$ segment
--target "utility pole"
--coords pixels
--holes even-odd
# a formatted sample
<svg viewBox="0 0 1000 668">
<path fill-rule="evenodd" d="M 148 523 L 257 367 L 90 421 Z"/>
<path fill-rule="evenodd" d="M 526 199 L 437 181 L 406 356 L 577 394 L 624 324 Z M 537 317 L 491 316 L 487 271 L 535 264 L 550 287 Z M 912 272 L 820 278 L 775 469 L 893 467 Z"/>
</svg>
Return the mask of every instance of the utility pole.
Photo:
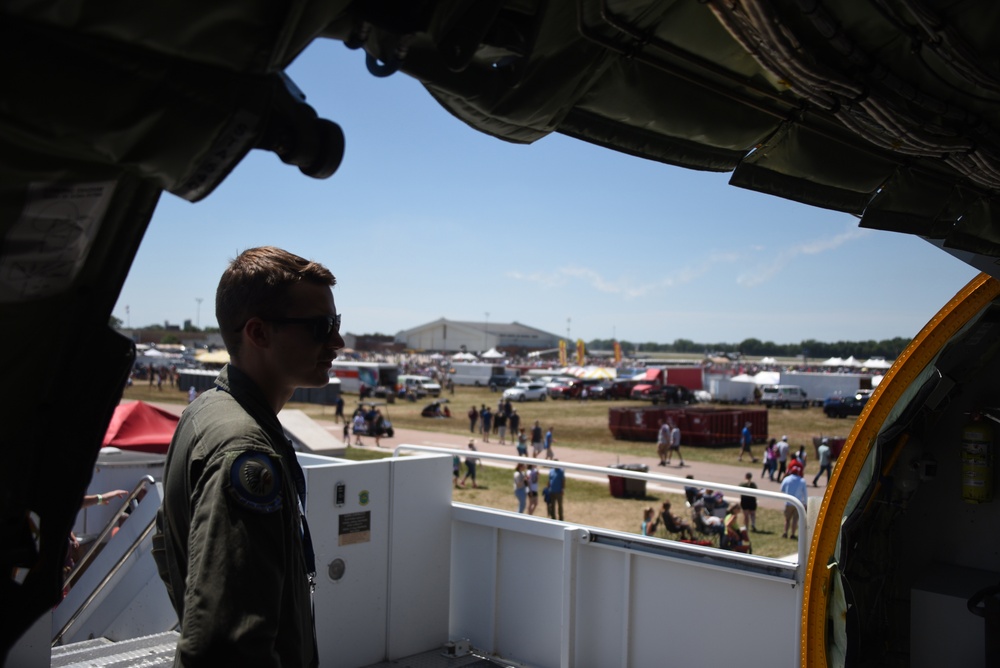
<svg viewBox="0 0 1000 668">
<path fill-rule="evenodd" d="M 196 328 L 200 329 L 200 308 L 203 298 L 196 298 L 195 300 L 197 304 L 196 317 Z"/>
<path fill-rule="evenodd" d="M 484 346 L 483 348 L 485 352 L 488 348 L 488 326 L 489 312 L 485 312 L 484 340 Z"/>
</svg>

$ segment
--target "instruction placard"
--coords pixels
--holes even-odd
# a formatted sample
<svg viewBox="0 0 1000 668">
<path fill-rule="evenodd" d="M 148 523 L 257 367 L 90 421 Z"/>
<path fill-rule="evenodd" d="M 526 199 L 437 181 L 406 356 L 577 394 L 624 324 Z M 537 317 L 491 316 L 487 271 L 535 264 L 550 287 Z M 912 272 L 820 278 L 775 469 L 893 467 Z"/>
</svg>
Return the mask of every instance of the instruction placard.
<svg viewBox="0 0 1000 668">
<path fill-rule="evenodd" d="M 370 511 L 342 514 L 339 516 L 338 539 L 338 545 L 342 546 L 370 542 L 371 538 L 371 515 Z"/>
</svg>

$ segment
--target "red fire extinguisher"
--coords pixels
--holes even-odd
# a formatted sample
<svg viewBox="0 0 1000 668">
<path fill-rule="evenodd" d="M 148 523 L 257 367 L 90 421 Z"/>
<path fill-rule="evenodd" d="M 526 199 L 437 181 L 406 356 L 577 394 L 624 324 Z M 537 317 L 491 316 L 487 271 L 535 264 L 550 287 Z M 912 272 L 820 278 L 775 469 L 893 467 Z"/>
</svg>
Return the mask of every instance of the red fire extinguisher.
<svg viewBox="0 0 1000 668">
<path fill-rule="evenodd" d="M 962 428 L 961 443 L 961 462 L 962 498 L 967 503 L 984 503 L 992 500 L 993 495 L 994 443 L 993 445 L 994 433 L 993 428 L 989 421 L 984 419 L 982 413 L 973 413 L 969 422 Z"/>
</svg>

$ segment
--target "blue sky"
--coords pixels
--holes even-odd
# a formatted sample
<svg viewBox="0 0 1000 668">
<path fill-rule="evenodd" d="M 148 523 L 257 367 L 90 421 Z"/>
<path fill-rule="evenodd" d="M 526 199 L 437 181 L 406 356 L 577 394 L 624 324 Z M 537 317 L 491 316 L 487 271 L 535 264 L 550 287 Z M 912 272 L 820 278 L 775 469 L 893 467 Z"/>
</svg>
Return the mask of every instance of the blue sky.
<svg viewBox="0 0 1000 668">
<path fill-rule="evenodd" d="M 164 194 L 113 313 L 133 327 L 166 321 L 214 326 L 214 289 L 228 261 L 246 247 L 273 244 L 328 265 L 339 279 L 334 295 L 348 333 L 391 333 L 438 319 L 519 322 L 573 338 L 668 342 L 681 338 L 702 342 L 737 342 L 750 337 L 779 343 L 912 337 L 977 271 L 923 241 L 906 235 L 860 229 L 852 216 L 813 208 L 728 186 L 729 175 L 684 170 L 627 156 L 554 134 L 529 146 L 510 144 L 474 131 L 442 109 L 417 82 L 401 74 L 378 80 L 366 72 L 363 54 L 335 42 L 314 43 L 288 70 L 319 114 L 343 126 L 348 147 L 342 167 L 328 180 L 312 180 L 268 153 L 253 151 L 215 192 L 197 205 Z"/>
</svg>

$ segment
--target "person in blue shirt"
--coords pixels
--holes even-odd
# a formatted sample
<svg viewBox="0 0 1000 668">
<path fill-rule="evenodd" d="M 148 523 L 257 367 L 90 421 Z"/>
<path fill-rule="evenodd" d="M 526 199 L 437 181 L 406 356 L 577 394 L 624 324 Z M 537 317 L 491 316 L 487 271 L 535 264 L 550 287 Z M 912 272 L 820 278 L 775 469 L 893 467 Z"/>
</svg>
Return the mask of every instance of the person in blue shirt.
<svg viewBox="0 0 1000 668">
<path fill-rule="evenodd" d="M 564 519 L 563 508 L 565 473 L 563 469 L 559 467 L 553 467 L 549 473 L 548 484 L 544 492 L 548 515 L 552 519 L 557 519 L 561 521 Z"/>
<path fill-rule="evenodd" d="M 752 439 L 751 422 L 747 421 L 741 432 L 740 442 L 741 448 L 738 459 L 742 463 L 744 454 L 748 454 L 751 458 L 753 463 L 757 463 L 759 460 L 753 454 L 751 450 Z"/>
<path fill-rule="evenodd" d="M 807 483 L 802 479 L 803 469 L 797 461 L 793 461 L 789 466 L 786 475 L 782 480 L 780 492 L 796 497 L 804 506 L 807 504 L 808 496 Z M 785 517 L 785 530 L 781 537 L 796 539 L 796 533 L 798 526 L 798 512 L 792 504 L 787 503 L 784 511 Z M 791 531 L 789 536 L 789 527 Z"/>
<path fill-rule="evenodd" d="M 552 431 L 553 427 L 549 427 L 549 428 L 545 435 L 543 444 L 543 448 L 545 451 L 545 459 L 549 460 L 554 459 L 554 453 L 552 448 L 552 444 L 554 440 Z"/>
</svg>

